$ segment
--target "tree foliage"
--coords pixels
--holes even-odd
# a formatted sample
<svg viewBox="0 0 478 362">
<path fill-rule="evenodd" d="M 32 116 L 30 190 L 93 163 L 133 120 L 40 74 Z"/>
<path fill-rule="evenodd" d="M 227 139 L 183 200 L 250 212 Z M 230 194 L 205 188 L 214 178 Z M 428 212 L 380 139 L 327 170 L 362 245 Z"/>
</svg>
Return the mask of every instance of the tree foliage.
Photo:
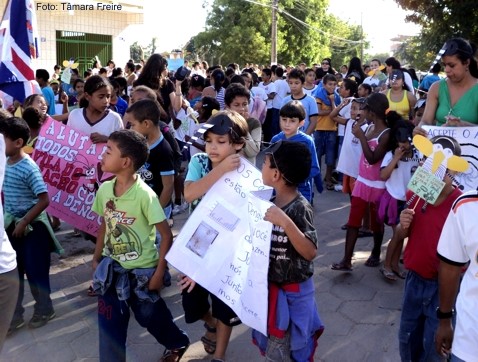
<svg viewBox="0 0 478 362">
<path fill-rule="evenodd" d="M 130 45 L 130 58 L 134 60 L 135 62 L 139 62 L 142 59 L 147 59 L 151 54 L 155 53 L 155 52 L 157 48 L 157 38 L 153 37 L 151 40 L 150 44 L 145 47 L 144 47 L 138 43 L 140 42 L 137 41 Z"/>
<path fill-rule="evenodd" d="M 416 47 L 415 52 L 425 55 L 428 53 L 436 55 L 439 50 L 447 39 L 458 36 L 476 42 L 478 39 L 478 9 L 476 0 L 435 0 L 431 1 L 415 0 L 395 0 L 402 8 L 414 12 L 407 16 L 406 20 L 417 24 L 422 27 L 421 34 L 416 39 L 412 39 L 409 46 Z"/>
<path fill-rule="evenodd" d="M 271 0 L 255 0 L 267 6 L 262 6 L 242 0 L 214 0 L 206 22 L 206 30 L 196 35 L 191 46 L 199 57 L 208 60 L 210 64 L 220 63 L 225 64 L 232 62 L 246 63 L 269 64 L 271 48 Z M 328 0 L 279 0 L 277 46 L 278 62 L 282 64 L 312 63 L 319 62 L 322 58 L 334 55 L 338 64 L 351 57 L 360 54 L 360 45 L 352 44 L 337 38 L 360 40 L 361 34 L 360 27 L 351 26 L 327 13 Z"/>
<path fill-rule="evenodd" d="M 423 71 L 427 71 L 434 60 L 436 56 L 436 52 L 428 50 L 420 36 L 412 36 L 414 37 L 409 37 L 400 44 L 397 49 L 394 53 L 394 56 L 399 59 L 402 65 L 406 65 Z"/>
</svg>

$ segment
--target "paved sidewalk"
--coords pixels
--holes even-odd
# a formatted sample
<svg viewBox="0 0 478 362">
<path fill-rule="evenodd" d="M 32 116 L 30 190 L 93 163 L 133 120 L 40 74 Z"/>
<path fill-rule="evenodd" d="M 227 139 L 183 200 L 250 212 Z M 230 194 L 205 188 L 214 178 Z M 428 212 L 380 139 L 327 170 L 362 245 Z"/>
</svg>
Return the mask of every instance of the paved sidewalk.
<svg viewBox="0 0 478 362">
<path fill-rule="evenodd" d="M 377 269 L 364 266 L 372 245 L 372 237 L 361 239 L 357 242 L 353 272 L 348 273 L 333 271 L 329 268 L 332 262 L 340 260 L 343 252 L 345 232 L 339 228 L 346 221 L 349 211 L 347 195 L 325 190 L 322 195 L 315 195 L 315 223 L 319 238 L 319 252 L 315 262 L 315 273 L 316 297 L 321 317 L 325 324 L 325 331 L 320 339 L 315 360 L 328 362 L 355 361 L 399 361 L 397 338 L 403 285 L 402 280 L 394 283 L 385 281 Z M 0 357 L 0 361 L 17 361 L 21 362 L 40 361 L 98 361 L 98 332 L 96 316 L 96 298 L 87 296 L 86 291 L 90 281 L 92 272 L 90 264 L 93 247 L 91 242 L 72 236 L 72 229 L 64 225 L 58 234 L 67 252 L 62 258 L 54 257 L 51 273 L 52 297 L 57 316 L 44 327 L 32 330 L 25 327 L 7 338 Z M 211 357 L 204 352 L 200 339 L 204 332 L 201 323 L 185 325 L 179 290 L 174 284 L 162 293 L 177 322 L 190 336 L 192 344 L 181 361 L 208 361 Z M 158 361 L 164 348 L 157 343 L 152 336 L 131 318 L 128 337 L 127 360 L 138 362 Z M 245 325 L 234 328 L 226 359 L 231 362 L 249 361 L 263 361 L 256 347 L 250 343 L 250 331 Z M 32 298 L 26 285 L 26 322 L 32 316 Z M 174 233 L 178 232 L 186 219 L 186 213 L 175 217 Z M 385 241 L 391 236 L 388 228 Z M 382 248 L 384 256 L 387 243 Z M 176 273 L 173 269 L 173 282 Z"/>
</svg>

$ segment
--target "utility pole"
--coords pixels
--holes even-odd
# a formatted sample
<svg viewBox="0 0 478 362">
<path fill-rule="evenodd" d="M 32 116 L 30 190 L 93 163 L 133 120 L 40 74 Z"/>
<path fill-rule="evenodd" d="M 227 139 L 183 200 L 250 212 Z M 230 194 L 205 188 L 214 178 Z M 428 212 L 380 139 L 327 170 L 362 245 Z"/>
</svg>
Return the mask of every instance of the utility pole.
<svg viewBox="0 0 478 362">
<path fill-rule="evenodd" d="M 361 11 L 360 25 L 360 29 L 361 33 L 360 38 L 361 44 L 360 42 L 361 48 L 361 55 L 360 59 L 363 65 L 364 59 L 364 47 L 363 32 L 363 28 L 362 17 L 363 13 Z"/>
<path fill-rule="evenodd" d="M 272 0 L 272 14 L 271 35 L 271 65 L 277 64 L 277 11 L 278 1 L 280 0 Z"/>
</svg>

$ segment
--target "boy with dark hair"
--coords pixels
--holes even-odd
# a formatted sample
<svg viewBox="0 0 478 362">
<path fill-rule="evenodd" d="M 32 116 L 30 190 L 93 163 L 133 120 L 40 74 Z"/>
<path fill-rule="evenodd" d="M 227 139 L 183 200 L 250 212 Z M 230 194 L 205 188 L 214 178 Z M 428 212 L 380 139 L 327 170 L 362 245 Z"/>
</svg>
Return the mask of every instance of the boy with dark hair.
<svg viewBox="0 0 478 362">
<path fill-rule="evenodd" d="M 46 215 L 45 210 L 49 204 L 48 190 L 37 164 L 22 150 L 30 138 L 30 131 L 26 122 L 22 118 L 12 117 L 0 122 L 0 131 L 5 139 L 5 151 L 7 158 L 8 156 L 3 187 L 5 228 L 12 245 L 17 254 L 18 273 L 20 280 L 20 285 L 15 312 L 9 328 L 10 333 L 20 328 L 25 324 L 23 319 L 24 309 L 22 305 L 24 294 L 24 275 L 26 274 L 35 303 L 33 316 L 28 325 L 31 328 L 39 328 L 56 316 L 52 305 L 49 275 L 50 263 L 50 252 L 54 250 L 59 253 L 63 251 L 55 237 Z"/>
<path fill-rule="evenodd" d="M 400 215 L 400 224 L 396 231 L 400 238 L 409 238 L 403 254 L 404 265 L 408 272 L 405 282 L 399 332 L 399 350 L 402 361 L 439 361 L 443 360 L 434 345 L 436 331 L 440 323 L 441 314 L 436 310 L 440 307 L 440 312 L 449 312 L 448 305 L 439 305 L 439 256 L 436 251 L 447 217 L 455 202 L 462 194 L 459 188 L 454 186 L 450 176 L 456 172 L 446 169 L 443 180 L 444 186 L 434 204 L 425 205 L 425 200 L 420 198 L 412 202 L 409 208 L 404 209 Z M 448 151 L 455 156 L 461 156 L 461 147 L 455 139 L 447 136 L 435 136 L 429 142 L 439 145 L 441 149 Z M 411 200 L 412 195 L 409 191 L 406 199 Z M 453 247 L 459 250 L 459 245 L 455 243 Z"/>
<path fill-rule="evenodd" d="M 273 143 L 282 140 L 286 140 L 295 142 L 299 142 L 307 146 L 307 147 L 311 153 L 311 162 L 310 172 L 307 178 L 297 186 L 299 191 L 311 204 L 313 199 L 313 178 L 320 174 L 320 170 L 314 144 L 312 137 L 304 133 L 300 129 L 304 123 L 306 112 L 300 101 L 296 100 L 292 100 L 285 104 L 280 111 L 280 120 L 281 132 L 272 138 L 271 142 Z M 320 184 L 318 188 L 319 190 L 322 186 Z M 294 71 L 302 72 L 299 69 Z"/>
<path fill-rule="evenodd" d="M 424 77 L 419 86 L 418 89 L 424 93 L 426 98 L 426 94 L 430 88 L 432 84 L 440 80 L 439 73 L 441 70 L 441 64 L 438 62 L 432 66 L 431 73 L 433 74 L 428 74 Z"/>
<path fill-rule="evenodd" d="M 312 96 L 313 92 L 317 89 L 316 78 L 316 73 L 314 69 L 310 68 L 307 68 L 304 70 L 305 80 L 303 84 L 303 89 L 304 93 L 310 96 Z M 290 74 L 292 71 L 289 74 L 288 78 L 290 78 Z"/>
<path fill-rule="evenodd" d="M 317 253 L 317 235 L 314 227 L 313 208 L 298 191 L 297 186 L 309 176 L 311 165 L 311 154 L 307 147 L 300 142 L 280 141 L 271 145 L 265 152 L 265 158 L 261 176 L 265 185 L 273 187 L 276 193 L 273 201 L 275 205 L 268 209 L 263 218 L 273 224 L 268 277 L 269 295 L 268 337 L 264 336 L 257 331 L 253 331 L 253 339 L 268 361 L 313 361 L 318 337 L 322 334 L 324 327 L 320 319 L 314 297 L 313 260 Z M 289 315 L 284 321 L 274 316 Z"/>
<path fill-rule="evenodd" d="M 44 97 L 48 107 L 47 113 L 51 116 L 55 115 L 55 97 L 54 93 L 52 89 L 48 83 L 50 78 L 49 73 L 46 69 L 37 69 L 35 75 L 37 81 L 42 91 L 43 97 Z"/>
<path fill-rule="evenodd" d="M 337 138 L 337 126 L 330 116 L 333 109 L 340 104 L 340 97 L 335 91 L 337 83 L 335 76 L 331 74 L 326 74 L 322 80 L 323 86 L 318 88 L 314 95 L 318 106 L 318 119 L 314 134 L 314 138 L 319 165 L 320 167 L 322 156 L 325 155 L 326 172 L 325 177 L 326 186 L 327 190 L 334 190 L 334 185 L 332 181 L 332 174 L 335 164 L 336 156 L 335 154 Z"/>
<path fill-rule="evenodd" d="M 148 145 L 146 139 L 137 132 L 130 130 L 114 131 L 108 138 L 107 147 L 101 162 L 102 171 L 116 174 L 115 179 L 103 183 L 98 190 L 92 209 L 103 218 L 99 231 L 92 265 L 94 270 L 93 286 L 98 295 L 99 352 L 101 361 L 124 361 L 126 357 L 126 339 L 131 307 L 139 324 L 147 329 L 166 348 L 160 361 L 179 361 L 189 346 L 189 339 L 185 333 L 177 327 L 168 308 L 159 293 L 162 287 L 166 264 L 165 255 L 172 244 L 172 234 L 156 193 L 142 181 L 137 172 L 148 159 Z M 160 232 L 162 240 L 159 253 L 155 244 L 155 229 Z"/>
<path fill-rule="evenodd" d="M 318 113 L 317 103 L 313 97 L 305 94 L 304 89 L 305 76 L 304 72 L 299 69 L 292 69 L 288 76 L 288 81 L 291 93 L 292 94 L 284 98 L 282 103 L 282 107 L 286 104 L 293 100 L 297 100 L 301 103 L 304 108 L 305 112 L 305 116 L 303 124 L 301 126 L 300 130 L 308 135 L 312 135 L 315 129 L 317 123 Z"/>
<path fill-rule="evenodd" d="M 154 190 L 158 197 L 161 205 L 167 218 L 170 217 L 172 206 L 172 196 L 174 188 L 174 159 L 173 152 L 169 143 L 165 139 L 159 127 L 160 107 L 158 102 L 148 99 L 144 99 L 136 102 L 127 109 L 123 120 L 131 125 L 131 129 L 138 132 L 147 139 L 149 150 L 149 155 L 146 163 L 142 164 L 138 172 L 143 181 Z"/>
<path fill-rule="evenodd" d="M 255 118 L 249 116 L 249 108 L 250 92 L 246 87 L 241 84 L 235 83 L 231 83 L 227 88 L 225 94 L 225 102 L 226 108 L 238 112 L 246 121 L 248 125 L 249 133 L 246 139 L 243 152 L 248 161 L 255 165 L 257 155 L 260 151 L 262 134 L 262 128 L 260 122 Z"/>
</svg>

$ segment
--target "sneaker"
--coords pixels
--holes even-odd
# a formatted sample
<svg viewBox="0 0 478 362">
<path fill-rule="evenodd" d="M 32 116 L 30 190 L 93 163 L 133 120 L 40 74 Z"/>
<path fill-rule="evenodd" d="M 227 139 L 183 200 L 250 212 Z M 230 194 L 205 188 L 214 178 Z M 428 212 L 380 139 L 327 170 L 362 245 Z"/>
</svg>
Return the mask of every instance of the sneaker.
<svg viewBox="0 0 478 362">
<path fill-rule="evenodd" d="M 334 186 L 334 190 L 337 192 L 341 192 L 343 190 L 343 186 L 339 184 Z"/>
<path fill-rule="evenodd" d="M 175 205 L 172 211 L 172 215 L 175 216 L 175 215 L 183 213 L 184 211 L 188 209 L 189 206 L 187 202 L 184 203 L 180 205 Z"/>
<path fill-rule="evenodd" d="M 160 362 L 179 362 L 189 347 L 189 343 L 188 345 L 178 348 L 170 350 L 166 348 L 163 354 L 163 355 L 159 361 Z"/>
<path fill-rule="evenodd" d="M 20 329 L 25 325 L 23 318 L 19 319 L 17 319 L 12 321 L 9 328 L 7 332 L 7 336 Z"/>
<path fill-rule="evenodd" d="M 47 324 L 49 320 L 53 319 L 56 315 L 54 311 L 50 312 L 52 313 L 46 315 L 42 315 L 34 314 L 31 320 L 29 321 L 28 326 L 30 328 L 38 328 L 43 326 Z"/>
</svg>

